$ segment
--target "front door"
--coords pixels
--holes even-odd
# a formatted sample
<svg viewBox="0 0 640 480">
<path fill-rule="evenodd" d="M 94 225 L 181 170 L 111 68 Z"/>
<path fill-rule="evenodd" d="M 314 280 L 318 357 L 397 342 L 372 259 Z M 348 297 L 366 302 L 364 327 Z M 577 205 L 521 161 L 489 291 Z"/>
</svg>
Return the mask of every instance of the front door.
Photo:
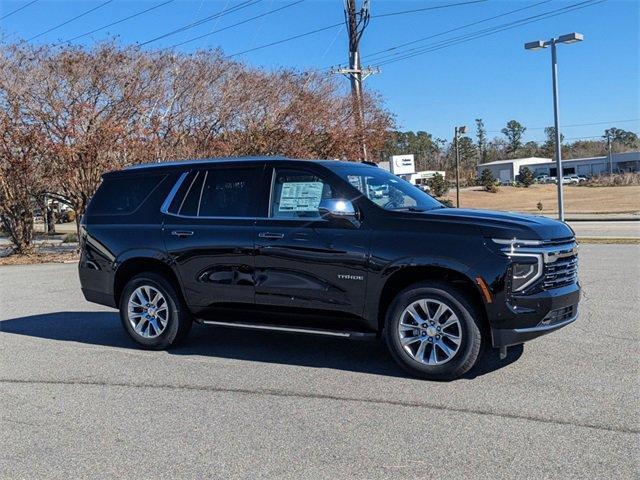
<svg viewBox="0 0 640 480">
<path fill-rule="evenodd" d="M 271 188 L 267 218 L 258 218 L 256 222 L 255 242 L 256 246 L 256 304 L 340 311 L 356 315 L 362 315 L 365 298 L 370 230 L 361 224 L 328 220 L 322 218 L 318 212 L 321 199 L 344 198 L 335 182 L 327 181 L 322 171 L 298 167 L 291 167 L 273 168 L 271 172 Z"/>
<path fill-rule="evenodd" d="M 205 307 L 228 303 L 254 303 L 254 232 L 256 193 L 263 171 L 263 164 L 244 166 L 224 166 L 192 171 L 185 177 L 174 199 L 167 208 L 163 229 L 166 248 L 181 278 L 186 299 L 189 305 L 196 307 Z"/>
</svg>

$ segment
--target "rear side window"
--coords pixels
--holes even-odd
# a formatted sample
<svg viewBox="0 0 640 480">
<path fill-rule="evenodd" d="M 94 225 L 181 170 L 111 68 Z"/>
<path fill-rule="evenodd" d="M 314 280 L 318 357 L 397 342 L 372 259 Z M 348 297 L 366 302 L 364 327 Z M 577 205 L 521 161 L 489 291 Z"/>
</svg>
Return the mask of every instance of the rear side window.
<svg viewBox="0 0 640 480">
<path fill-rule="evenodd" d="M 198 212 L 199 203 L 202 190 L 202 186 L 206 172 L 202 171 L 203 172 L 196 172 L 194 176 L 190 179 L 189 188 L 183 200 L 179 209 L 179 214 L 186 216 L 196 216 Z"/>
<path fill-rule="evenodd" d="M 90 203 L 87 213 L 93 215 L 120 215 L 133 213 L 147 198 L 165 177 L 167 175 L 149 175 L 137 176 L 127 176 L 106 178 L 96 192 Z"/>
<path fill-rule="evenodd" d="M 207 171 L 200 202 L 199 215 L 205 216 L 249 217 L 252 213 L 252 204 L 254 179 L 258 177 L 256 169 L 232 169 L 228 170 L 211 170 Z"/>
<path fill-rule="evenodd" d="M 255 207 L 254 202 L 256 185 L 261 173 L 261 168 L 248 168 L 213 169 L 194 171 L 185 177 L 168 210 L 169 213 L 191 217 L 249 217 L 254 215 Z"/>
</svg>

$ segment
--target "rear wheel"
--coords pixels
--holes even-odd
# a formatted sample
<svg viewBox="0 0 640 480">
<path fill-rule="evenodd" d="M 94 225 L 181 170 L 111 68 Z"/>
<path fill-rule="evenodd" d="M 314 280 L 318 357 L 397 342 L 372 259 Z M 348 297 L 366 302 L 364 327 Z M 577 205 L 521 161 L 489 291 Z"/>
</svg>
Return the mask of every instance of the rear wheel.
<svg viewBox="0 0 640 480">
<path fill-rule="evenodd" d="M 395 298 L 388 311 L 385 323 L 385 336 L 387 344 L 394 358 L 402 367 L 413 375 L 428 379 L 447 380 L 458 378 L 469 370 L 475 363 L 479 355 L 482 343 L 480 317 L 463 293 L 448 284 L 440 282 L 426 282 L 413 285 L 403 291 Z"/>
<path fill-rule="evenodd" d="M 154 349 L 163 349 L 176 344 L 184 338 L 191 328 L 192 320 L 181 298 L 172 284 L 159 274 L 152 272 L 145 272 L 135 276 L 126 284 L 120 299 L 120 315 L 123 326 L 132 339 L 145 348 Z"/>
</svg>

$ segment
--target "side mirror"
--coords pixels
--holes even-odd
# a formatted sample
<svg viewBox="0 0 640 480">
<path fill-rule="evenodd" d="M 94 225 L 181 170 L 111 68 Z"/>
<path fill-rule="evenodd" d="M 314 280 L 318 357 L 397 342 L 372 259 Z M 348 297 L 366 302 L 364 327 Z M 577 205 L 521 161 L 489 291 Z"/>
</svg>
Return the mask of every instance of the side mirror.
<svg viewBox="0 0 640 480">
<path fill-rule="evenodd" d="M 341 219 L 349 221 L 353 223 L 358 222 L 358 213 L 351 202 L 347 200 L 337 199 L 325 199 L 320 202 L 319 209 L 320 215 L 324 218 L 338 220 L 336 219 Z"/>
</svg>

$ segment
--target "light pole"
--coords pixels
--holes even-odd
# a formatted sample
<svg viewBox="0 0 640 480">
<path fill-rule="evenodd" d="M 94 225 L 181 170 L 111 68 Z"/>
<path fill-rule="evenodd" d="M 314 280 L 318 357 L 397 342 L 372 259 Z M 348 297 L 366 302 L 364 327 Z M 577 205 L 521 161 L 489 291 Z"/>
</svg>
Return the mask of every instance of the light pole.
<svg viewBox="0 0 640 480">
<path fill-rule="evenodd" d="M 559 120 L 558 76 L 557 71 L 557 57 L 556 48 L 557 44 L 562 43 L 568 44 L 583 41 L 583 35 L 579 33 L 574 33 L 562 35 L 557 38 L 553 38 L 547 41 L 540 40 L 526 43 L 524 49 L 531 50 L 538 50 L 551 46 L 552 74 L 554 112 L 555 142 L 556 168 L 557 172 L 556 177 L 558 196 L 558 202 L 559 220 L 564 222 L 563 176 L 561 153 L 561 138 Z"/>
<path fill-rule="evenodd" d="M 456 207 L 459 208 L 460 204 L 459 179 L 459 134 L 466 134 L 466 126 L 462 126 L 460 127 L 455 127 L 454 134 L 455 159 L 456 183 Z"/>
<path fill-rule="evenodd" d="M 607 145 L 608 157 L 609 169 L 609 173 L 610 177 L 613 173 L 612 158 L 612 145 L 611 134 L 609 130 L 606 131 Z"/>
</svg>

